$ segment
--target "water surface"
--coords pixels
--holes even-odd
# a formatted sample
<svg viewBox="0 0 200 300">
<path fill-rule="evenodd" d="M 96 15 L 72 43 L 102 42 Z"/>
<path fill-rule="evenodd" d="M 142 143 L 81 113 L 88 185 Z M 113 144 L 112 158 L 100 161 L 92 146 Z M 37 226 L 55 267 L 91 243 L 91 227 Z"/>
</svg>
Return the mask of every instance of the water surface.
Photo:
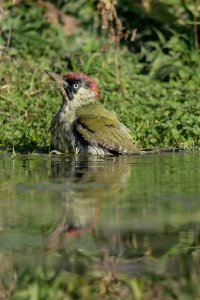
<svg viewBox="0 0 200 300">
<path fill-rule="evenodd" d="M 88 156 L 63 156 L 50 158 L 46 155 L 12 156 L 0 156 L 0 299 L 51 299 L 193 299 L 200 299 L 200 246 L 200 153 L 196 153 L 160 154 L 135 157 L 116 157 L 100 158 Z"/>
</svg>

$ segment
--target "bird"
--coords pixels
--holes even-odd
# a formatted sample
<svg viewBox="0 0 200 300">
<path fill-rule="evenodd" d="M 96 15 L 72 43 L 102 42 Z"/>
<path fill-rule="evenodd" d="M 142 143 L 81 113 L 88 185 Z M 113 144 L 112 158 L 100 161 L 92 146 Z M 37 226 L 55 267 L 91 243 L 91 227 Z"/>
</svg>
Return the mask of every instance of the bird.
<svg viewBox="0 0 200 300">
<path fill-rule="evenodd" d="M 138 147 L 134 145 L 129 129 L 124 124 L 119 121 L 115 112 L 110 111 L 105 108 L 99 102 L 99 93 L 98 86 L 92 78 L 82 73 L 71 72 L 63 75 L 59 75 L 51 71 L 44 70 L 54 82 L 62 97 L 62 102 L 58 111 L 52 120 L 50 125 L 51 141 L 51 150 L 60 153 L 89 154 L 101 156 L 110 155 L 138 155 L 143 153 Z"/>
</svg>

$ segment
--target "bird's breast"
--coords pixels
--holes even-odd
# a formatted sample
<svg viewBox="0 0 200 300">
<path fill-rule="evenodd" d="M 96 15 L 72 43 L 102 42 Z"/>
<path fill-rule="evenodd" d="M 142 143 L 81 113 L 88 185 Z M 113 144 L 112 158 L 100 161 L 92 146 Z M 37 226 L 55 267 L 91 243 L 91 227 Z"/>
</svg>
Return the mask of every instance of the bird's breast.
<svg viewBox="0 0 200 300">
<path fill-rule="evenodd" d="M 64 153 L 73 152 L 74 148 L 73 126 L 75 119 L 75 115 L 74 113 L 70 113 L 58 112 L 53 119 L 51 123 L 50 129 L 51 135 L 51 142 L 53 150 L 56 150 Z"/>
</svg>

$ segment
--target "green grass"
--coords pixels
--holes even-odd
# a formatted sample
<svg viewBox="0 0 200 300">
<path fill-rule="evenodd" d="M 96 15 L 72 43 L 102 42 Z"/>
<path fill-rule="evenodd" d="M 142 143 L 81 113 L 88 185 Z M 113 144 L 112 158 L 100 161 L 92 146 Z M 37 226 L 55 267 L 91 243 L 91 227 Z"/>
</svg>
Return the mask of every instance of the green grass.
<svg viewBox="0 0 200 300">
<path fill-rule="evenodd" d="M 64 33 L 61 27 L 54 27 L 46 22 L 42 9 L 33 4 L 14 6 L 5 4 L 0 41 L 0 104 L 0 150 L 9 151 L 14 147 L 16 151 L 30 152 L 39 151 L 48 152 L 50 140 L 48 130 L 51 119 L 58 109 L 61 101 L 59 94 L 43 74 L 43 69 L 48 69 L 60 73 L 66 73 L 72 71 L 80 71 L 92 76 L 98 82 L 101 96 L 101 100 L 108 109 L 115 110 L 119 117 L 131 130 L 134 142 L 142 148 L 151 147 L 161 148 L 182 147 L 189 149 L 199 148 L 200 136 L 200 90 L 199 86 L 200 78 L 199 52 L 189 47 L 188 37 L 174 32 L 168 39 L 157 29 L 157 41 L 150 41 L 143 44 L 140 51 L 136 53 L 130 52 L 125 44 L 121 46 L 119 56 L 120 76 L 121 82 L 120 86 L 116 86 L 114 68 L 114 51 L 111 44 L 107 52 L 103 54 L 101 50 L 105 44 L 109 43 L 106 37 L 99 35 L 99 23 L 97 14 L 89 19 L 88 14 L 92 9 L 92 1 L 78 10 L 79 14 L 80 24 L 76 34 L 68 38 Z M 9 33 L 11 33 L 9 45 Z"/>
</svg>

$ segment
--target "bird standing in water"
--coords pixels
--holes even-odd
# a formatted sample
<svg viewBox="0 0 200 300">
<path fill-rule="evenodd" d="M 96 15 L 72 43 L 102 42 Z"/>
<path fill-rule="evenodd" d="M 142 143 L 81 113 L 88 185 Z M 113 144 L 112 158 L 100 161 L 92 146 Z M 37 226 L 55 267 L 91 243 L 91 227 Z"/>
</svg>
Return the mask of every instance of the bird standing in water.
<svg viewBox="0 0 200 300">
<path fill-rule="evenodd" d="M 99 92 L 96 83 L 88 76 L 82 73 L 71 73 L 61 76 L 50 71 L 44 70 L 54 81 L 62 97 L 62 103 L 60 108 L 52 121 L 50 126 L 52 149 L 64 153 L 83 153 L 97 155 L 105 155 L 110 154 L 114 155 L 119 154 L 142 154 L 142 152 L 133 144 L 131 136 L 127 127 L 119 122 L 115 113 L 107 110 L 98 103 Z"/>
</svg>

